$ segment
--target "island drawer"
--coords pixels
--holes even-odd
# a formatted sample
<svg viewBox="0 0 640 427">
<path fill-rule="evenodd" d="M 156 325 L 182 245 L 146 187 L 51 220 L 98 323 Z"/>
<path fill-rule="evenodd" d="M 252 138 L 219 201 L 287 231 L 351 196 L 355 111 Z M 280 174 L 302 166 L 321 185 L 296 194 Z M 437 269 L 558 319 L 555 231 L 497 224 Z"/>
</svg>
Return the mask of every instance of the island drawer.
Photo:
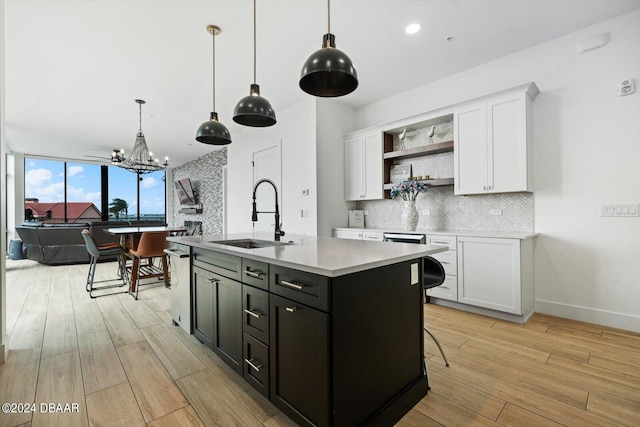
<svg viewBox="0 0 640 427">
<path fill-rule="evenodd" d="M 269 398 L 269 348 L 265 345 L 248 334 L 244 332 L 243 337 L 243 376 L 247 382 L 251 384 L 258 391 L 267 398 Z"/>
<path fill-rule="evenodd" d="M 269 271 L 269 265 L 268 263 L 245 258 L 242 258 L 242 282 L 268 291 Z"/>
<path fill-rule="evenodd" d="M 297 302 L 325 311 L 329 311 L 329 295 L 330 279 L 324 276 L 275 265 L 270 265 L 270 279 L 269 288 L 270 292 L 290 299 Z"/>
<path fill-rule="evenodd" d="M 243 331 L 251 335 L 266 344 L 269 344 L 269 296 L 268 292 L 247 285 L 243 285 Z"/>
<path fill-rule="evenodd" d="M 224 253 L 194 247 L 193 252 L 192 261 L 193 265 L 235 280 L 241 281 L 242 258 L 236 256 Z"/>
</svg>

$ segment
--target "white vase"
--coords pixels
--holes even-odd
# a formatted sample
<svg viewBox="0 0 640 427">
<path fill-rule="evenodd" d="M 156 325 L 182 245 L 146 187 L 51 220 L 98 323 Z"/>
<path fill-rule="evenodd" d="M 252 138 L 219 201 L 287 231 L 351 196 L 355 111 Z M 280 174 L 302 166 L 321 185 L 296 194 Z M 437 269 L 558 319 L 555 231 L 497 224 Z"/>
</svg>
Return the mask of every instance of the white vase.
<svg viewBox="0 0 640 427">
<path fill-rule="evenodd" d="M 407 231 L 414 231 L 417 226 L 419 218 L 417 209 L 415 205 L 415 200 L 409 201 L 403 201 L 403 204 L 401 216 L 401 224 L 403 229 Z"/>
</svg>

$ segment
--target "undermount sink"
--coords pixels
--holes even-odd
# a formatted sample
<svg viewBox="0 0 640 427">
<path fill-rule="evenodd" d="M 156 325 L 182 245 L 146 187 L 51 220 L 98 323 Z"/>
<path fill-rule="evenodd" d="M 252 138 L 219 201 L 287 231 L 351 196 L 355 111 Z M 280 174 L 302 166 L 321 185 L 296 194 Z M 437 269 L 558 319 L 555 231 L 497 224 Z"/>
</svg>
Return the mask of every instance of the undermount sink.
<svg viewBox="0 0 640 427">
<path fill-rule="evenodd" d="M 253 239 L 237 239 L 233 240 L 229 240 L 209 241 L 212 243 L 233 246 L 246 249 L 252 249 L 269 247 L 284 246 L 292 244 L 293 243 L 285 242 L 273 241 Z"/>
</svg>

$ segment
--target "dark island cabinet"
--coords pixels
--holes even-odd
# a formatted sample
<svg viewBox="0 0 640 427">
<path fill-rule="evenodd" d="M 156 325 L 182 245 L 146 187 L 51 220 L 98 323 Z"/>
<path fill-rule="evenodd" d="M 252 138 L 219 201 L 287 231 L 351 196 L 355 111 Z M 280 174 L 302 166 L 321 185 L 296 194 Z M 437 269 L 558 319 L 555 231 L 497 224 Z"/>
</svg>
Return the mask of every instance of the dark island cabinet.
<svg viewBox="0 0 640 427">
<path fill-rule="evenodd" d="M 213 350 L 216 354 L 241 375 L 243 370 L 242 363 L 243 346 L 242 335 L 242 284 L 219 274 L 205 269 L 194 264 L 192 268 L 192 297 L 194 336 Z M 203 262 L 198 264 L 207 267 Z"/>
<path fill-rule="evenodd" d="M 195 255 L 192 259 L 192 312 L 195 336 L 208 346 L 250 384 L 299 425 L 343 427 L 360 425 L 383 426 L 393 425 L 427 393 L 428 386 L 423 357 L 422 259 L 415 259 L 334 277 L 329 277 L 232 255 L 193 248 Z"/>
<path fill-rule="evenodd" d="M 282 297 L 270 295 L 270 336 L 271 384 L 270 389 L 271 401 L 301 425 L 325 426 L 330 424 L 329 395 L 330 380 L 329 375 L 329 314 Z"/>
<path fill-rule="evenodd" d="M 215 291 L 214 288 L 213 273 L 195 266 L 192 267 L 192 311 L 194 336 L 209 347 L 213 349 L 214 325 L 213 317 L 214 295 Z"/>
<path fill-rule="evenodd" d="M 213 351 L 238 373 L 242 374 L 243 370 L 242 363 L 243 346 L 242 335 L 242 283 L 220 276 L 216 280 L 215 285 L 214 304 L 213 308 L 214 320 L 214 332 Z"/>
</svg>

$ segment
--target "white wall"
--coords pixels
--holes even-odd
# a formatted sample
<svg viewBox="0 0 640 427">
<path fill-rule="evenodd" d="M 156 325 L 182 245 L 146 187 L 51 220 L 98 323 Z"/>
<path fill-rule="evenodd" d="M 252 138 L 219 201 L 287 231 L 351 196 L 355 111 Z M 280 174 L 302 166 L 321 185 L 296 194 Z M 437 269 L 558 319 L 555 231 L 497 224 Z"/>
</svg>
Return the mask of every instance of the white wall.
<svg viewBox="0 0 640 427">
<path fill-rule="evenodd" d="M 640 92 L 624 97 L 615 96 L 616 84 L 632 77 L 640 86 L 640 10 L 596 25 L 362 108 L 355 113 L 358 128 L 373 126 L 436 109 L 534 80 L 542 92 L 534 102 L 534 164 L 535 230 L 540 233 L 535 250 L 535 283 L 536 311 L 640 332 L 640 218 L 599 218 L 599 205 L 611 203 L 640 203 Z M 609 45 L 580 55 L 576 51 L 577 41 L 604 32 L 610 33 Z"/>
<path fill-rule="evenodd" d="M 344 143 L 343 134 L 354 130 L 355 111 L 338 103 L 334 100 L 318 98 L 317 103 L 316 155 L 317 161 L 317 172 L 318 228 L 317 235 L 322 236 L 332 236 L 334 228 L 348 226 L 348 209 L 355 209 L 355 202 L 346 202 L 345 188 Z"/>
<path fill-rule="evenodd" d="M 232 134 L 232 143 L 228 146 L 227 157 L 228 182 L 227 187 L 227 221 L 229 233 L 252 231 L 251 219 L 253 182 L 252 175 L 252 153 L 282 143 L 282 188 L 278 190 L 282 195 L 281 218 L 285 232 L 290 233 L 315 235 L 317 227 L 316 208 L 316 197 L 307 197 L 302 195 L 302 189 L 309 189 L 312 194 L 316 194 L 315 132 L 316 120 L 315 100 L 311 97 L 288 108 L 276 111 L 277 119 L 276 125 L 266 128 L 247 128 Z M 302 209 L 309 210 L 310 216 L 303 218 L 299 214 Z"/>
</svg>

